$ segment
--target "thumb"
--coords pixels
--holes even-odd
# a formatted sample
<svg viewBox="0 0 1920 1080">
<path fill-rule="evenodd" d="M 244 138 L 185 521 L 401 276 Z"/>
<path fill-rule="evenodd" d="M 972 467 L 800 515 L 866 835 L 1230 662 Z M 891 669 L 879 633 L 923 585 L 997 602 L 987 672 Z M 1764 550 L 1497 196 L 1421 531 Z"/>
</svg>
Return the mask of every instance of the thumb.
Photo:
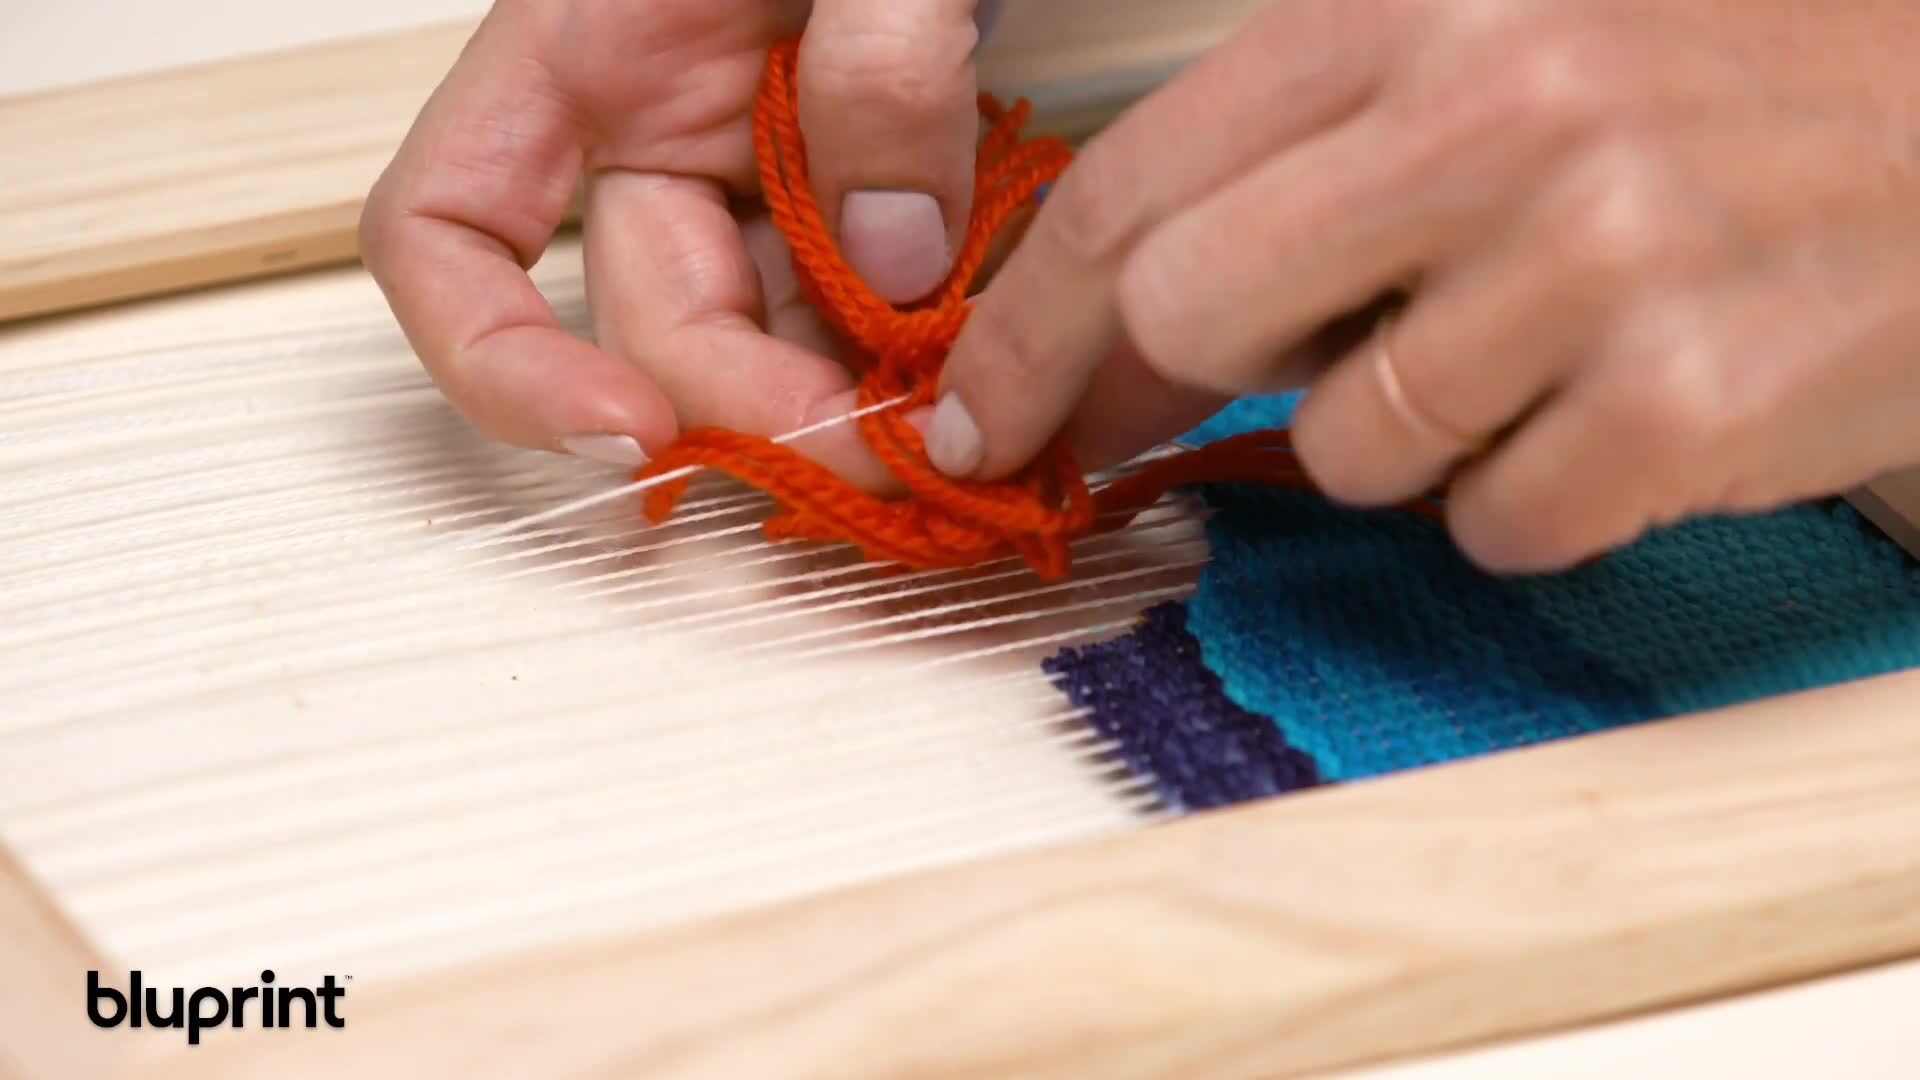
<svg viewBox="0 0 1920 1080">
<path fill-rule="evenodd" d="M 849 265 L 882 297 L 893 304 L 908 304 L 929 294 L 948 274 L 970 216 L 979 123 L 974 51 L 999 3 L 974 0 L 816 0 L 797 62 L 799 115 L 814 193 Z"/>
</svg>

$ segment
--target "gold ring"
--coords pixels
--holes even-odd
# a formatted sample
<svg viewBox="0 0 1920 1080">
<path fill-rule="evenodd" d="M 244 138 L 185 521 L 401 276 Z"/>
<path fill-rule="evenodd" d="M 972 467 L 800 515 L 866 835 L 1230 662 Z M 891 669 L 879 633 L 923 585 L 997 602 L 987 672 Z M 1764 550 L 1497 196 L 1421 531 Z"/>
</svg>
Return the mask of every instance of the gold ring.
<svg viewBox="0 0 1920 1080">
<path fill-rule="evenodd" d="M 1390 408 L 1402 422 L 1420 436 L 1435 442 L 1452 446 L 1462 455 L 1473 455 L 1484 447 L 1484 439 L 1462 434 L 1416 406 L 1406 392 L 1395 367 L 1394 353 L 1389 338 L 1398 318 L 1389 314 L 1379 321 L 1369 343 L 1373 371 Z"/>
</svg>

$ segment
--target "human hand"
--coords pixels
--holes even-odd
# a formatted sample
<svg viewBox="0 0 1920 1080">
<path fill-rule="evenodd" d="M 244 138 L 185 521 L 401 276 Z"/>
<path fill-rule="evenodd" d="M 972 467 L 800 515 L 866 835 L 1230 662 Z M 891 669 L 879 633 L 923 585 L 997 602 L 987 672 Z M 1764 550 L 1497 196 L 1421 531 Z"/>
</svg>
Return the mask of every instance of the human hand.
<svg viewBox="0 0 1920 1080">
<path fill-rule="evenodd" d="M 1181 432 L 1234 394 L 1307 386 L 1293 430 L 1304 468 L 1331 498 L 1379 507 L 1444 487 L 1450 529 L 1466 555 L 1493 571 L 1562 569 L 1687 515 L 1758 510 L 1844 488 L 1920 456 L 1920 149 L 1911 125 L 1920 78 L 1907 73 L 1920 19 L 1901 2 L 1811 6 L 1788 0 L 1576 0 L 1555 4 L 1434 0 L 1298 0 L 1273 6 L 1086 146 L 978 303 L 949 361 L 928 441 L 935 463 L 956 476 L 1001 477 L 1064 429 L 1090 465 L 1115 461 Z M 1406 305 L 1356 348 L 1341 348 L 1341 321 L 1397 292 Z"/>
<path fill-rule="evenodd" d="M 978 121 L 973 52 L 997 0 L 499 0 L 434 95 L 370 195 L 361 224 L 362 256 L 422 361 L 453 405 L 483 431 L 503 441 L 635 465 L 687 426 L 716 425 L 773 437 L 851 409 L 854 380 L 833 358 L 826 332 L 798 294 L 783 240 L 751 199 L 758 191 L 749 111 L 769 46 L 806 28 L 798 63 L 799 108 L 815 193 L 850 263 L 883 298 L 903 304 L 931 291 L 944 278 L 969 216 Z M 549 242 L 582 181 L 585 266 L 594 344 L 564 332 L 526 272 Z M 846 425 L 794 445 L 854 480 L 882 490 L 890 478 Z"/>
</svg>

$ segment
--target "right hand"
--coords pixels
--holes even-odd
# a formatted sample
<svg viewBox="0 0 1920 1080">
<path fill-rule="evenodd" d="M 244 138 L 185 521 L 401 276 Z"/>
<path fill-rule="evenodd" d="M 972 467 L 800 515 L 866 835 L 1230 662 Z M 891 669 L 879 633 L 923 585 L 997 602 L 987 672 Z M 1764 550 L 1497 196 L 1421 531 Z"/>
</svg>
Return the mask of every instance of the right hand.
<svg viewBox="0 0 1920 1080">
<path fill-rule="evenodd" d="M 797 80 L 814 192 L 850 263 L 883 298 L 903 304 L 929 293 L 944 277 L 969 220 L 978 119 L 973 56 L 991 0 L 499 0 L 438 88 L 368 198 L 361 225 L 362 257 L 422 361 L 451 403 L 483 432 L 508 443 L 634 465 L 692 425 L 714 425 L 772 437 L 852 409 L 854 379 L 833 357 L 825 332 L 797 292 L 784 243 L 760 207 L 749 115 L 769 46 L 805 28 Z M 583 179 L 585 264 L 595 343 L 565 333 L 526 273 L 550 241 Z M 887 489 L 890 478 L 846 424 L 795 445 L 865 487 Z"/>
</svg>

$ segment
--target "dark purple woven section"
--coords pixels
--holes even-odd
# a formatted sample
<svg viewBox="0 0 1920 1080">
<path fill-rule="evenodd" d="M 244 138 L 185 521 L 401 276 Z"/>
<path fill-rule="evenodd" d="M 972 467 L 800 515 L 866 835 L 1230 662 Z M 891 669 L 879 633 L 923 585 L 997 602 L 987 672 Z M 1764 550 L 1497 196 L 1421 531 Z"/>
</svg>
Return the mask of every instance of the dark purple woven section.
<svg viewBox="0 0 1920 1080">
<path fill-rule="evenodd" d="M 1205 809 L 1298 790 L 1320 782 L 1312 760 L 1285 742 L 1276 724 L 1242 709 L 1224 696 L 1219 678 L 1204 664 L 1197 643 L 1187 630 L 1185 604 L 1167 603 L 1145 611 L 1140 626 L 1129 635 L 1085 647 L 1065 649 L 1042 662 L 1075 705 L 1090 711 L 1090 722 L 1104 736 L 1117 744 L 1130 769 L 1153 780 L 1162 798 L 1177 810 Z"/>
</svg>

